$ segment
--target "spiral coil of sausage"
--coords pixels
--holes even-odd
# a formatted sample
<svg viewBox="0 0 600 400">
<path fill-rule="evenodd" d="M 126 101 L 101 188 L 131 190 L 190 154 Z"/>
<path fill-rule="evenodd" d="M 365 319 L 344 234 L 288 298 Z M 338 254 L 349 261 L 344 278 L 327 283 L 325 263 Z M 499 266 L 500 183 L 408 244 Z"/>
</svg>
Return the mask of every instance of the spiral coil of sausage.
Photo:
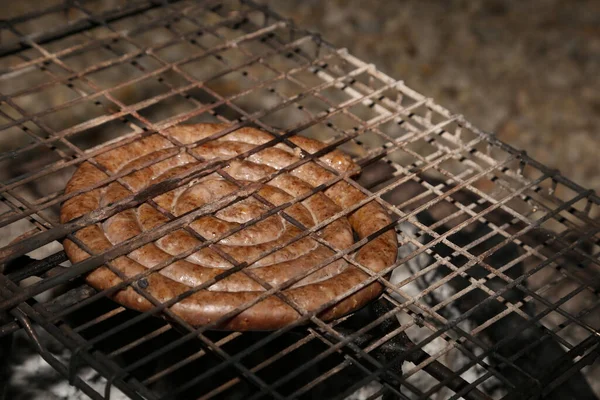
<svg viewBox="0 0 600 400">
<path fill-rule="evenodd" d="M 240 229 L 240 225 L 261 217 L 272 207 L 284 205 L 333 178 L 334 174 L 311 160 L 289 172 L 277 174 L 259 189 L 257 194 L 236 202 L 210 215 L 205 215 L 195 220 L 185 229 L 179 229 L 114 260 L 111 264 L 127 277 L 135 276 L 178 254 L 200 246 L 203 239 L 217 241 L 148 276 L 145 290 L 161 302 L 165 302 L 215 277 L 233 266 L 232 262 L 248 262 L 247 273 L 239 271 L 183 299 L 170 307 L 173 312 L 194 326 L 205 325 L 250 302 L 266 290 L 265 285 L 276 286 L 307 272 L 342 250 L 354 244 L 355 233 L 360 240 L 390 225 L 390 218 L 376 201 L 369 202 L 348 215 L 330 222 L 316 233 L 326 244 L 307 236 L 294 240 L 306 228 L 311 228 L 365 198 L 364 193 L 343 181 L 282 209 L 296 224 L 278 212 Z M 226 129 L 224 124 L 177 125 L 165 131 L 165 136 L 154 134 L 96 156 L 95 160 L 106 172 L 85 161 L 67 184 L 66 193 L 86 189 L 120 171 L 134 169 L 127 175 L 103 187 L 87 191 L 66 201 L 61 208 L 61 223 L 66 222 L 198 166 L 203 161 L 228 160 L 275 139 L 272 135 L 254 128 L 242 128 L 184 151 L 173 143 L 192 144 Z M 275 173 L 300 159 L 299 151 L 282 143 L 263 149 L 243 159 L 229 162 L 223 170 L 233 181 L 215 173 L 153 198 L 153 204 L 145 203 L 112 216 L 102 223 L 86 227 L 75 234 L 92 252 L 99 253 L 196 209 L 233 193 L 240 188 Z M 312 311 L 359 285 L 368 275 L 341 257 L 296 282 L 282 292 L 299 310 Z M 219 330 L 268 330 L 280 328 L 300 318 L 300 313 L 276 296 L 272 295 L 218 325 Z M 375 272 L 388 268 L 396 260 L 397 240 L 392 229 L 372 239 L 351 256 L 361 265 Z M 332 319 L 356 310 L 381 293 L 382 286 L 375 281 L 319 314 L 322 319 Z M 153 305 L 129 286 L 111 296 L 120 304 L 139 311 L 149 310 Z M 120 278 L 103 265 L 85 277 L 89 284 L 99 290 L 107 289 L 121 282 Z M 347 155 L 335 150 L 319 158 L 329 167 L 342 173 L 353 170 L 356 166 Z M 323 143 L 295 135 L 289 141 L 309 153 L 314 153 L 325 147 Z M 64 241 L 65 251 L 74 264 L 90 256 L 69 239 Z M 261 258 L 262 254 L 277 247 L 279 249 Z M 140 169 L 155 159 L 159 161 Z"/>
</svg>

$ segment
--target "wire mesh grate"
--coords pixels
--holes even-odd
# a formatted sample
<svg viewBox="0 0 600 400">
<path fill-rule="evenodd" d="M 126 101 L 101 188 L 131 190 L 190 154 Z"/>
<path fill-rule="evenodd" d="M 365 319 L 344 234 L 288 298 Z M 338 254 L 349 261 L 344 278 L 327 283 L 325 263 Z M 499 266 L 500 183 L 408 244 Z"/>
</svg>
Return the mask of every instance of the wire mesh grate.
<svg viewBox="0 0 600 400">
<path fill-rule="evenodd" d="M 435 399 L 592 398 L 599 396 L 599 247 L 598 197 L 452 113 L 398 81 L 253 2 L 179 1 L 66 1 L 4 19 L 0 33 L 0 116 L 1 144 L 0 223 L 3 271 L 0 277 L 0 337 L 22 329 L 48 364 L 93 399 L 109 398 L 119 392 L 132 399 L 203 398 L 381 398 Z M 152 298 L 136 278 L 100 292 L 86 285 L 81 277 L 103 264 L 111 268 L 113 260 L 192 222 L 201 212 L 171 219 L 162 231 L 150 231 L 124 243 L 71 266 L 60 243 L 66 238 L 84 246 L 74 233 L 217 170 L 221 174 L 224 162 L 203 165 L 182 176 L 63 224 L 59 223 L 60 205 L 79 193 L 64 194 L 65 185 L 78 166 L 125 144 L 156 134 L 183 122 L 224 122 L 232 125 L 219 136 L 241 127 L 256 126 L 286 143 L 293 134 L 321 140 L 327 148 L 302 160 L 320 163 L 318 156 L 337 147 L 352 156 L 363 172 L 356 178 L 341 173 L 316 192 L 343 180 L 366 196 L 363 202 L 337 216 L 346 216 L 371 200 L 385 208 L 393 223 L 337 255 L 367 273 L 366 281 L 315 311 L 298 310 L 301 319 L 273 332 L 226 332 L 213 330 L 221 321 L 194 328 L 169 310 L 170 305 L 213 283 L 192 289 L 165 305 Z M 389 230 L 395 230 L 400 247 L 397 262 L 377 274 L 352 259 L 352 252 Z M 383 296 L 358 312 L 332 321 L 322 320 L 320 312 L 374 282 L 384 287 Z M 109 295 L 128 285 L 154 305 L 148 312 L 137 313 L 108 300 Z M 96 184 L 96 188 L 121 180 L 129 171 L 121 171 Z M 41 338 L 52 336 L 63 351 L 57 356 Z M 85 373 L 91 368 L 104 378 L 96 386 Z M 181 253 L 155 267 L 156 271 L 190 254 Z M 307 235 L 318 240 L 317 228 L 305 229 L 295 241 Z M 280 295 L 283 287 L 271 287 L 264 293 Z M 238 264 L 216 281 L 247 266 Z M 240 314 L 249 303 L 226 317 Z M 227 207 L 223 201 L 213 211 Z"/>
</svg>

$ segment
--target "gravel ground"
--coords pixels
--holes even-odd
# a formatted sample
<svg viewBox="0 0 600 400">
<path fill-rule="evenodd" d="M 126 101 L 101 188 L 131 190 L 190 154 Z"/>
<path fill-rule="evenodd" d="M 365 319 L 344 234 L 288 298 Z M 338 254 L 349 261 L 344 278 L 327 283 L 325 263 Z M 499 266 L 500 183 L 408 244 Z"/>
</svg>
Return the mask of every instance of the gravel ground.
<svg viewBox="0 0 600 400">
<path fill-rule="evenodd" d="M 480 128 L 493 133 L 509 144 L 525 150 L 536 159 L 551 167 L 560 169 L 563 174 L 585 187 L 600 190 L 600 170 L 597 163 L 598 140 L 600 136 L 600 32 L 600 0 L 566 2 L 555 0 L 517 1 L 503 0 L 474 1 L 468 0 L 423 1 L 419 0 L 392 1 L 378 0 L 366 1 L 264 0 L 262 2 L 286 17 L 292 18 L 299 26 L 318 32 L 338 47 L 345 47 L 364 61 L 372 62 L 380 69 L 440 103 L 454 112 L 463 114 Z"/>
</svg>

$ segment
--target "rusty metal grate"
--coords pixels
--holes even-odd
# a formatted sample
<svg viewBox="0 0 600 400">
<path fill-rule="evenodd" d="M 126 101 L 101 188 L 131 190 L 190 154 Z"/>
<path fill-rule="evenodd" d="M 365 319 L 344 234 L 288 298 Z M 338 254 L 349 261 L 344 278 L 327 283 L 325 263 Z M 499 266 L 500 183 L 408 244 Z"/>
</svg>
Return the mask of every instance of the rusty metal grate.
<svg viewBox="0 0 600 400">
<path fill-rule="evenodd" d="M 598 214 L 600 198 L 450 112 L 396 80 L 253 2 L 173 1 L 114 1 L 103 2 L 67 1 L 3 21 L 0 32 L 0 175 L 0 255 L 4 268 L 0 280 L 0 338 L 23 329 L 47 362 L 93 399 L 108 398 L 118 392 L 134 399 L 201 398 L 381 398 L 436 399 L 595 398 L 600 396 L 598 355 L 600 336 L 600 242 Z M 60 204 L 69 198 L 62 190 L 78 165 L 94 156 L 183 122 L 232 122 L 234 127 L 257 126 L 283 140 L 295 133 L 321 140 L 350 154 L 363 170 L 358 180 L 337 175 L 387 209 L 400 243 L 398 262 L 337 299 L 339 301 L 375 280 L 386 288 L 382 297 L 361 311 L 330 323 L 320 319 L 317 312 L 305 312 L 298 322 L 274 332 L 217 332 L 208 327 L 192 328 L 160 304 L 140 315 L 106 299 L 116 288 L 98 292 L 83 283 L 84 273 L 159 237 L 151 232 L 69 267 L 60 243 L 78 230 L 173 188 L 163 185 L 63 225 L 58 222 Z M 43 332 L 58 340 L 66 353 L 57 358 L 39 338 Z M 92 368 L 104 377 L 100 389 L 83 376 L 83 368 Z M 208 172 L 202 168 L 175 184 L 179 185 Z M 144 289 L 125 281 L 146 297 Z M 337 255 L 352 261 L 348 251 Z M 180 217 L 171 228 L 185 224 Z"/>
</svg>

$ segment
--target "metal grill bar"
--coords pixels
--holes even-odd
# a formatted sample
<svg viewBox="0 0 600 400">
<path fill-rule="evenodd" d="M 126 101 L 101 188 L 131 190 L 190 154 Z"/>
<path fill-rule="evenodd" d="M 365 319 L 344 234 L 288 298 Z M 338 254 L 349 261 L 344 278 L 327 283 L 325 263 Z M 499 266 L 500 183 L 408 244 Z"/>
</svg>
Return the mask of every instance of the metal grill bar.
<svg viewBox="0 0 600 400">
<path fill-rule="evenodd" d="M 232 5 L 213 2 L 163 2 L 139 1 L 121 9 L 95 13 L 90 2 L 70 2 L 4 22 L 5 28 L 20 40 L 0 48 L 0 57 L 16 56 L 24 61 L 1 69 L 0 82 L 39 73 L 48 78 L 0 96 L 7 108 L 0 108 L 0 131 L 19 129 L 31 142 L 0 155 L 0 163 L 44 151 L 57 156 L 43 167 L 26 170 L 1 182 L 2 205 L 9 209 L 0 216 L 0 230 L 28 220 L 39 233 L 0 249 L 5 264 L 65 236 L 90 253 L 91 257 L 67 269 L 55 267 L 65 260 L 63 251 L 0 277 L 3 292 L 0 307 L 19 317 L 0 328 L 0 335 L 12 332 L 32 319 L 73 351 L 68 369 L 44 353 L 56 369 L 73 378 L 78 364 L 85 363 L 106 376 L 105 398 L 114 384 L 133 398 L 165 398 L 151 388 L 192 369 L 199 361 L 214 366 L 168 393 L 170 397 L 200 388 L 213 380 L 196 398 L 223 396 L 247 384 L 254 388 L 244 398 L 294 398 L 312 394 L 349 373 L 359 376 L 331 397 L 342 398 L 372 382 L 380 385 L 367 398 L 428 398 L 449 389 L 447 398 L 490 399 L 484 386 L 493 377 L 511 394 L 525 387 L 550 393 L 576 381 L 583 366 L 594 361 L 599 332 L 591 317 L 598 311 L 598 254 L 600 222 L 591 214 L 598 211 L 599 198 L 464 120 L 365 63 L 250 1 Z M 207 241 L 185 225 L 198 217 L 224 208 L 248 196 L 273 206 L 256 194 L 257 186 L 239 190 L 219 202 L 177 218 L 154 204 L 151 198 L 214 172 L 240 187 L 223 169 L 225 162 L 209 163 L 62 226 L 53 214 L 56 205 L 81 193 L 62 194 L 61 188 L 39 195 L 23 195 L 25 189 L 87 160 L 109 175 L 97 187 L 121 180 L 134 170 L 112 174 L 96 163 L 94 157 L 177 124 L 206 116 L 233 126 L 202 141 L 185 146 L 168 138 L 175 147 L 188 149 L 250 124 L 272 133 L 276 139 L 238 157 L 243 158 L 279 142 L 295 147 L 287 138 L 321 129 L 328 147 L 267 178 L 264 182 L 310 161 L 327 168 L 318 158 L 336 147 L 349 148 L 365 173 L 385 167 L 388 171 L 363 182 L 338 173 L 326 184 L 227 233 L 225 237 L 277 213 L 303 232 L 288 243 L 261 254 L 258 260 L 306 236 L 331 249 L 315 232 L 337 219 L 348 215 L 369 201 L 379 202 L 393 217 L 393 223 L 301 275 L 274 288 L 257 278 L 247 266 L 222 253 L 235 267 L 163 305 L 135 282 L 221 239 Z M 265 288 L 265 295 L 207 326 L 194 329 L 168 310 L 171 305 L 241 270 Z M 152 204 L 170 220 L 166 225 L 125 242 L 101 254 L 92 254 L 73 232 L 145 202 Z M 364 283 L 308 314 L 280 292 L 339 258 L 370 275 Z M 213 338 L 210 328 L 274 294 L 303 316 L 291 326 L 262 336 L 239 351 L 234 348 L 250 334 L 233 333 Z M 203 242 L 199 247 L 173 257 L 138 276 L 125 278 L 110 261 L 181 227 Z M 368 196 L 362 202 L 309 229 L 286 213 L 286 208 L 342 180 Z M 347 330 L 355 315 L 325 324 L 318 316 L 321 311 L 373 282 L 383 285 L 386 311 Z M 388 229 L 396 229 L 403 245 L 415 249 L 385 270 L 375 274 L 354 260 L 351 254 Z M 84 286 L 67 293 L 60 301 L 29 305 L 34 296 L 77 278 L 103 264 L 123 279 L 119 286 L 95 293 Z M 150 311 L 124 320 L 127 310 L 115 306 L 81 322 L 69 322 L 74 316 L 128 285 L 154 305 Z M 72 8 L 84 17 L 57 29 L 23 36 L 16 25 Z M 547 371 L 533 371 L 524 364 L 527 354 L 549 343 L 560 343 L 566 350 L 550 363 Z M 100 113 L 71 126 L 47 124 L 48 117 L 92 101 Z M 132 131 L 87 149 L 78 145 L 77 138 L 118 121 Z M 77 97 L 31 111 L 21 99 L 63 86 Z M 119 92 L 150 81 L 164 89 L 130 103 L 122 99 Z M 306 348 L 320 349 L 308 362 L 267 379 L 270 370 L 289 361 Z M 154 120 L 147 110 L 182 99 L 189 107 L 184 111 Z M 184 346 L 200 346 L 144 376 L 139 372 Z M 392 281 L 389 275 L 426 256 L 432 261 L 399 281 Z M 106 59 L 76 68 L 69 60 L 97 50 L 111 55 Z M 117 83 L 100 81 L 97 75 L 129 67 L 136 72 Z M 517 352 L 506 352 L 508 347 L 531 328 L 542 333 Z M 243 99 L 260 97 L 263 90 L 276 101 L 264 107 L 248 108 Z M 122 361 L 131 352 L 140 351 L 170 335 L 174 339 L 129 362 Z M 218 66 L 200 80 L 187 67 L 197 62 Z M 234 91 L 221 89 L 217 83 L 236 74 L 244 84 Z M 518 322 L 520 328 L 498 340 L 492 337 L 498 326 Z M 271 121 L 284 110 L 300 120 L 277 128 Z M 511 245 L 521 252 L 500 265 L 491 260 Z M 279 352 L 268 352 L 297 331 L 306 333 Z M 140 332 L 109 350 L 100 350 L 125 332 Z M 184 43 L 195 50 L 173 58 L 165 52 Z M 396 202 L 394 195 L 408 186 L 420 188 L 412 196 Z M 24 289 L 12 284 L 37 274 L 42 281 Z M 79 378 L 72 381 L 94 398 L 104 397 Z M 153 315 L 163 315 L 169 321 L 152 329 L 145 329 Z M 537 284 L 539 273 L 550 271 L 558 278 Z M 477 366 L 485 371 L 470 381 L 462 377 Z M 158 32 L 169 32 L 166 40 L 143 41 Z M 465 360 L 454 366 L 444 360 L 459 353 Z M 595 299 L 582 306 L 572 306 L 582 295 Z M 448 288 L 454 292 L 432 303 L 440 291 Z M 402 232 L 403 223 L 415 228 L 416 236 Z M 383 348 L 394 346 L 396 352 L 381 359 Z M 322 365 L 327 365 L 325 375 L 309 376 Z M 164 74 L 173 74 L 184 83 L 173 84 Z M 402 362 L 412 362 L 414 367 L 396 372 Z M 467 242 L 457 242 L 456 235 L 473 235 Z M 491 182 L 499 193 L 478 184 L 483 181 Z M 425 213 L 440 216 L 431 222 L 423 220 Z M 547 318 L 559 316 L 562 321 L 552 326 Z M 447 315 L 451 307 L 458 307 L 459 316 Z M 218 380 L 225 371 L 236 371 L 233 376 Z M 435 380 L 430 385 L 420 381 L 425 375 Z M 418 339 L 411 337 L 418 328 L 425 331 Z M 575 327 L 588 336 L 572 336 Z M 563 188 L 574 193 L 565 197 L 558 192 Z M 139 166 L 137 171 L 170 156 Z M 265 358 L 248 362 L 261 351 Z M 487 229 L 475 235 L 474 225 Z M 550 223 L 565 228 L 553 232 Z M 62 41 L 79 39 L 63 47 Z M 439 341 L 439 349 L 426 350 Z M 434 282 L 428 276 L 442 273 Z"/>
</svg>

